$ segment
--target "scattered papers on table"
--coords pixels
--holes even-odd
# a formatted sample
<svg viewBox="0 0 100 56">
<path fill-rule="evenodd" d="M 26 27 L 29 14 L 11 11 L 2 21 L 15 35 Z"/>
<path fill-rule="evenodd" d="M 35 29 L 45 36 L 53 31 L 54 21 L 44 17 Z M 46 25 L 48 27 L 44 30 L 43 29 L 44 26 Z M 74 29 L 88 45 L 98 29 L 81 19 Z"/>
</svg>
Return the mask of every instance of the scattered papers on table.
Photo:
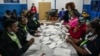
<svg viewBox="0 0 100 56">
<path fill-rule="evenodd" d="M 50 44 L 47 46 L 51 49 L 55 48 L 56 47 L 56 43 L 54 42 Z"/>
</svg>

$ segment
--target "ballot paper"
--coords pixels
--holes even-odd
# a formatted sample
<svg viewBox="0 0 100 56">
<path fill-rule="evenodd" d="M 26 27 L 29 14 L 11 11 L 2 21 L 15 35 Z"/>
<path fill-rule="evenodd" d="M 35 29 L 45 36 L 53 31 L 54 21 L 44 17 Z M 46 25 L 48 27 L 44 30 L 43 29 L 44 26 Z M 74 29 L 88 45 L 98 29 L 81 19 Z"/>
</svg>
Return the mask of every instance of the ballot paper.
<svg viewBox="0 0 100 56">
<path fill-rule="evenodd" d="M 41 39 L 42 43 L 45 44 L 50 44 L 51 43 L 51 39 L 50 41 L 49 37 L 43 37 L 45 38 Z"/>
<path fill-rule="evenodd" d="M 36 51 L 40 50 L 40 45 L 36 44 L 32 44 L 29 48 L 28 50 L 30 51 L 34 50 L 38 50 Z"/>
<path fill-rule="evenodd" d="M 54 42 L 53 42 L 47 46 L 51 49 L 52 49 L 56 47 L 56 43 Z"/>
<path fill-rule="evenodd" d="M 57 35 L 53 35 L 49 37 L 51 38 L 51 39 L 55 41 L 57 41 L 61 38 Z"/>
<path fill-rule="evenodd" d="M 40 36 L 39 39 L 42 40 L 44 36 Z"/>
<path fill-rule="evenodd" d="M 59 45 L 64 42 L 60 39 L 56 42 L 58 46 Z"/>
<path fill-rule="evenodd" d="M 55 41 L 57 41 L 61 38 L 59 36 L 55 36 L 53 39 Z"/>
<path fill-rule="evenodd" d="M 71 51 L 70 49 L 58 48 L 56 48 L 54 52 L 54 55 L 61 56 L 72 56 L 70 55 Z"/>
<path fill-rule="evenodd" d="M 35 37 L 33 36 L 29 33 L 27 33 L 27 39 L 25 39 L 29 41 L 32 37 L 33 38 Z"/>
<path fill-rule="evenodd" d="M 49 41 L 49 37 L 45 37 L 44 36 L 43 41 Z"/>
<path fill-rule="evenodd" d="M 46 44 L 50 44 L 51 42 L 51 40 L 47 40 L 49 41 L 44 41 L 41 43 Z"/>
<path fill-rule="evenodd" d="M 67 48 L 68 46 L 68 44 L 67 43 L 64 43 L 60 44 L 60 47 L 63 48 Z"/>
<path fill-rule="evenodd" d="M 63 20 L 59 23 L 63 24 L 64 20 Z"/>
</svg>

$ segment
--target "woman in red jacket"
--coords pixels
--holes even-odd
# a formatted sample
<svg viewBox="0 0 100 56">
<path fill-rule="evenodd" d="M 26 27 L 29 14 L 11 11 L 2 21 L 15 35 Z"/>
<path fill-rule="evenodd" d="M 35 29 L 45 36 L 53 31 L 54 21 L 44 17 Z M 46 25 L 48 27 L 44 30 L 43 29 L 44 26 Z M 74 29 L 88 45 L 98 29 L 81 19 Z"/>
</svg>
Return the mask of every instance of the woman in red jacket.
<svg viewBox="0 0 100 56">
<path fill-rule="evenodd" d="M 37 10 L 35 4 L 33 3 L 30 11 L 31 11 L 32 14 L 36 14 L 37 12 Z"/>
<path fill-rule="evenodd" d="M 76 27 L 70 27 L 69 32 L 71 37 L 75 39 L 80 39 L 80 37 L 85 35 L 86 31 L 86 24 L 84 20 L 83 19 L 79 19 L 78 21 L 78 25 L 77 23 Z"/>
</svg>

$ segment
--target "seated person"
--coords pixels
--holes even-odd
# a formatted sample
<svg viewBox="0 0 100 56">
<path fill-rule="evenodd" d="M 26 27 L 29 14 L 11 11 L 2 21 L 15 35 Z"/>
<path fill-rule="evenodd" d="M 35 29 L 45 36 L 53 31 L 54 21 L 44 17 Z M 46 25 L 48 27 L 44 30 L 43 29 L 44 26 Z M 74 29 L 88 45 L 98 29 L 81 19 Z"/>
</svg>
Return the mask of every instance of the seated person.
<svg viewBox="0 0 100 56">
<path fill-rule="evenodd" d="M 24 43 L 28 42 L 26 41 L 28 30 L 27 23 L 28 21 L 26 17 L 22 16 L 18 18 L 19 25 L 18 23 L 18 25 L 19 29 L 18 29 L 21 34 L 20 34 L 23 38 L 23 43 Z"/>
<path fill-rule="evenodd" d="M 30 34 L 34 35 L 34 33 L 38 32 L 37 29 L 39 26 L 40 28 L 40 24 L 35 16 L 36 15 L 32 16 L 30 17 L 32 18 L 28 19 L 28 23 L 27 24 Z"/>
<path fill-rule="evenodd" d="M 66 10 L 62 19 L 60 20 L 64 20 L 63 24 L 65 25 L 69 22 L 70 16 L 70 12 L 73 11 L 74 11 L 78 18 L 80 15 L 80 14 L 76 8 L 75 9 L 75 4 L 72 2 L 68 2 L 70 3 L 66 3 L 65 8 L 66 6 Z"/>
<path fill-rule="evenodd" d="M 11 17 L 11 11 L 10 10 L 6 10 L 6 12 L 4 16 L 3 17 L 4 22 L 8 19 L 12 18 Z"/>
<path fill-rule="evenodd" d="M 80 39 L 80 37 L 84 35 L 86 32 L 86 24 L 84 19 L 80 19 L 79 18 L 78 23 L 75 27 L 69 27 L 69 32 L 71 37 L 75 39 Z"/>
<path fill-rule="evenodd" d="M 83 16 L 86 21 L 89 20 L 90 20 L 90 15 L 86 12 L 88 11 L 83 10 L 85 11 L 82 11 L 82 18 Z"/>
<path fill-rule="evenodd" d="M 14 9 L 12 13 L 11 14 L 11 18 L 15 20 L 17 20 L 18 16 L 17 15 L 17 10 Z"/>
<path fill-rule="evenodd" d="M 34 40 L 33 38 L 31 39 L 25 44 L 22 43 L 22 36 L 20 34 L 22 33 L 16 33 L 18 32 L 17 21 L 16 21 L 12 19 L 8 19 L 10 20 L 6 20 L 4 24 L 4 31 L 1 37 L 0 38 L 0 51 L 2 55 L 3 56 L 19 56 L 23 55 L 32 44 L 33 44 Z"/>
<path fill-rule="evenodd" d="M 59 20 L 61 20 L 64 15 L 65 12 L 63 7 L 62 9 L 58 14 Z"/>
<path fill-rule="evenodd" d="M 98 56 L 100 52 L 100 19 L 96 19 L 92 21 L 87 25 L 87 33 L 84 38 L 84 39 L 77 41 L 76 41 L 72 38 L 68 38 L 66 41 L 70 43 L 76 50 L 79 54 L 79 56 Z M 77 45 L 78 44 L 80 45 Z"/>
<path fill-rule="evenodd" d="M 71 11 L 70 14 L 70 18 L 68 24 L 70 27 L 75 27 L 76 26 L 78 22 L 78 18 L 75 12 L 73 11 Z"/>
</svg>

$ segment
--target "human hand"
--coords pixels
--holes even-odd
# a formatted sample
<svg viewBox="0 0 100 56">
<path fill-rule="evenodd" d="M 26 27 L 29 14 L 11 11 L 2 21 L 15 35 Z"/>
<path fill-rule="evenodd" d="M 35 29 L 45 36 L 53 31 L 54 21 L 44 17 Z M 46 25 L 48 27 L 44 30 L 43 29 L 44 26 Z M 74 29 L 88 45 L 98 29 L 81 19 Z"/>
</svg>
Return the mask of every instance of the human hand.
<svg viewBox="0 0 100 56">
<path fill-rule="evenodd" d="M 34 32 L 39 33 L 41 32 L 37 30 Z"/>
<path fill-rule="evenodd" d="M 72 28 L 68 25 L 66 25 L 66 28 L 68 29 Z"/>
<path fill-rule="evenodd" d="M 32 45 L 34 42 L 35 41 L 34 38 L 31 38 L 28 42 L 29 45 Z"/>
<path fill-rule="evenodd" d="M 66 43 L 67 42 L 71 44 L 75 43 L 70 39 L 66 39 Z"/>
<path fill-rule="evenodd" d="M 43 54 L 41 56 L 47 55 L 45 53 L 41 53 Z"/>
<path fill-rule="evenodd" d="M 40 23 L 40 25 L 43 25 L 43 23 Z"/>
</svg>

